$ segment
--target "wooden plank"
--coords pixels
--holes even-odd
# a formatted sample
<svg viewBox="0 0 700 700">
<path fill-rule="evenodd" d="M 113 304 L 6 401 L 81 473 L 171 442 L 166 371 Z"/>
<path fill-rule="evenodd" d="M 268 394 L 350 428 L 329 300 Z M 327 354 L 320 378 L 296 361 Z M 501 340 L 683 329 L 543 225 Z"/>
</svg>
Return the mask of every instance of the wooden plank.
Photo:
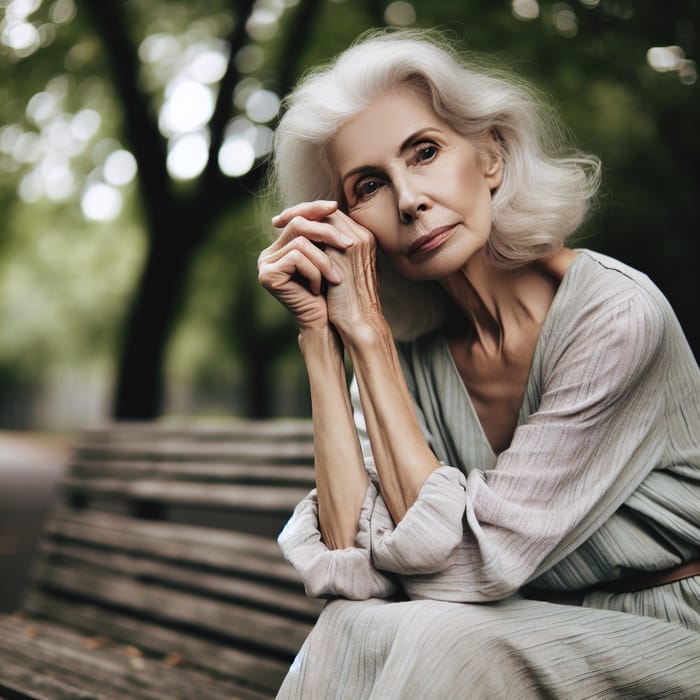
<svg viewBox="0 0 700 700">
<path fill-rule="evenodd" d="M 314 487 L 315 479 L 313 467 L 304 465 L 232 464 L 222 464 L 203 462 L 174 462 L 168 461 L 112 460 L 103 459 L 99 460 L 78 460 L 71 465 L 71 474 L 84 479 L 95 478 L 116 478 L 130 480 L 140 478 L 155 478 L 185 481 L 246 483 L 261 483 L 267 485 L 288 485 L 310 489 Z"/>
<path fill-rule="evenodd" d="M 93 442 L 110 442 L 131 441 L 135 438 L 161 440 L 166 439 L 185 439 L 207 441 L 223 440 L 228 441 L 253 438 L 268 442 L 293 438 L 311 439 L 313 433 L 312 422 L 306 419 L 238 420 L 227 420 L 218 422 L 190 420 L 182 421 L 167 419 L 154 422 L 118 422 L 91 429 L 84 433 L 84 439 Z"/>
<path fill-rule="evenodd" d="M 53 591 L 61 591 L 91 602 L 115 606 L 122 610 L 144 615 L 165 625 L 185 625 L 204 634 L 214 635 L 232 640 L 238 639 L 252 646 L 267 649 L 274 653 L 294 654 L 300 647 L 311 628 L 311 624 L 288 619 L 282 616 L 237 604 L 206 600 L 192 594 L 176 591 L 162 585 L 141 583 L 125 576 L 97 573 L 79 566 L 67 567 L 56 566 L 38 562 L 38 578 Z"/>
<path fill-rule="evenodd" d="M 272 442 L 187 442 L 183 441 L 163 442 L 139 442 L 135 441 L 102 445 L 93 443 L 81 443 L 76 445 L 74 450 L 77 460 L 114 458 L 127 459 L 154 460 L 166 458 L 170 461 L 200 461 L 205 462 L 216 461 L 278 464 L 291 463 L 311 464 L 313 460 L 313 444 L 309 441 L 286 441 Z"/>
<path fill-rule="evenodd" d="M 259 573 L 263 565 L 266 578 L 284 582 L 293 586 L 301 586 L 299 576 L 284 559 L 275 541 L 259 536 L 211 528 L 181 524 L 143 521 L 128 517 L 90 511 L 83 512 L 59 511 L 46 526 L 45 531 L 52 536 L 154 557 L 162 559 L 215 567 L 223 571 Z"/>
<path fill-rule="evenodd" d="M 180 562 L 168 563 L 151 558 L 95 549 L 90 547 L 43 542 L 40 550 L 53 563 L 69 567 L 75 563 L 95 567 L 101 570 L 129 576 L 136 579 L 177 586 L 207 597 L 215 597 L 249 605 L 259 608 L 302 617 L 314 621 L 324 605 L 320 600 L 309 598 L 299 591 L 293 592 L 258 580 L 235 578 L 229 573 L 222 575 L 200 568 L 184 567 Z M 264 575 L 265 560 L 260 560 L 260 574 Z"/>
<path fill-rule="evenodd" d="M 214 643 L 194 637 L 183 632 L 155 625 L 140 617 L 134 617 L 93 605 L 86 604 L 34 592 L 27 597 L 25 608 L 36 616 L 45 617 L 95 636 L 105 636 L 140 647 L 162 657 L 178 653 L 187 665 L 204 670 L 218 677 L 230 679 L 263 692 L 275 694 L 284 677 L 290 662 L 267 658 L 225 645 Z"/>
<path fill-rule="evenodd" d="M 262 695 L 253 689 L 249 692 L 237 684 L 213 678 L 195 670 L 170 666 L 144 655 L 138 647 L 117 644 L 102 637 L 98 644 L 86 645 L 90 641 L 76 632 L 40 621 L 23 622 L 8 620 L 0 620 L 0 658 L 3 662 L 3 677 L 14 676 L 15 682 L 22 679 L 30 680 L 33 685 L 50 683 L 66 697 L 140 698 L 144 700 L 187 699 L 195 697 L 210 700 L 221 700 L 242 696 L 257 700 Z"/>
<path fill-rule="evenodd" d="M 309 493 L 306 488 L 286 488 L 245 484 L 227 485 L 196 482 L 182 482 L 147 479 L 128 481 L 117 479 L 83 479 L 68 476 L 60 481 L 61 487 L 69 492 L 76 492 L 95 497 L 106 497 L 110 499 L 151 500 L 168 505 L 181 505 L 233 509 L 246 512 L 262 512 L 267 514 L 290 515 L 297 504 Z"/>
</svg>

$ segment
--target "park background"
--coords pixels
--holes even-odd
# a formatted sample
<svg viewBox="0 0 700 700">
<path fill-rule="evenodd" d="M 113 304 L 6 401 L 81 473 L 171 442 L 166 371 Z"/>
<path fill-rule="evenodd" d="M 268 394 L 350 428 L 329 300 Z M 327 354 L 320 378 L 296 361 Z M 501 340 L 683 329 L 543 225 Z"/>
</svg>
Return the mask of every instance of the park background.
<svg viewBox="0 0 700 700">
<path fill-rule="evenodd" d="M 334 56 L 362 32 L 373 27 L 437 27 L 467 50 L 480 53 L 530 79 L 553 100 L 581 149 L 599 154 L 603 162 L 603 186 L 594 212 L 575 244 L 608 253 L 646 272 L 672 301 L 696 355 L 700 349 L 699 256 L 700 105 L 696 63 L 700 9 L 696 0 L 653 2 L 641 0 L 412 0 L 0 0 L 0 497 L 0 559 L 6 584 L 8 570 L 24 570 L 70 443 L 80 430 L 114 419 L 138 420 L 170 417 L 211 420 L 309 415 L 309 398 L 294 327 L 284 310 L 257 286 L 256 258 L 271 232 L 263 199 L 267 154 L 281 99 L 307 67 Z"/>
<path fill-rule="evenodd" d="M 0 399 L 0 428 L 69 432 L 112 418 L 141 419 L 164 415 L 249 416 L 306 415 L 309 402 L 293 326 L 283 310 L 256 285 L 256 257 L 270 233 L 259 195 L 265 177 L 265 158 L 281 98 L 308 66 L 333 56 L 366 29 L 385 25 L 439 27 L 466 49 L 485 54 L 517 71 L 551 96 L 582 149 L 599 154 L 603 161 L 603 187 L 595 212 L 576 244 L 609 253 L 648 273 L 672 301 L 696 353 L 700 345 L 700 316 L 698 312 L 700 99 L 696 62 L 699 6 L 693 0 L 659 3 L 628 0 L 573 0 L 566 2 L 488 0 L 389 2 L 378 0 L 228 0 L 149 1 L 0 0 Z"/>
</svg>

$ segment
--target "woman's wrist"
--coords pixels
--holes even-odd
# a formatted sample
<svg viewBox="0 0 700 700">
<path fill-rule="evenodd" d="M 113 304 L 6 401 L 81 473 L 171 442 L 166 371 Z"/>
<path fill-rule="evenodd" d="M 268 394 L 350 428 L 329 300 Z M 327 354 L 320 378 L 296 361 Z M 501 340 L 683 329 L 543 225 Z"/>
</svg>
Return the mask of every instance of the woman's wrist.
<svg viewBox="0 0 700 700">
<path fill-rule="evenodd" d="M 299 331 L 298 340 L 300 350 L 307 364 L 311 360 L 317 362 L 324 359 L 331 362 L 343 362 L 343 346 L 337 331 L 329 324 L 322 327 L 301 327 Z"/>
<path fill-rule="evenodd" d="M 364 319 L 362 322 L 354 324 L 350 329 L 339 331 L 342 342 L 352 359 L 362 356 L 366 353 L 375 351 L 388 345 L 393 346 L 394 340 L 388 323 L 383 316 L 378 315 Z"/>
</svg>

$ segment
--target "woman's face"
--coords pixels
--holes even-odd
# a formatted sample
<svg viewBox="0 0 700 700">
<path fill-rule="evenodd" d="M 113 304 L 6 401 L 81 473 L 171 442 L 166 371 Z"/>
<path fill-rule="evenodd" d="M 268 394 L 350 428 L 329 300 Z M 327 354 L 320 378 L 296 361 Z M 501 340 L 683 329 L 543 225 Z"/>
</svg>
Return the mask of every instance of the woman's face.
<svg viewBox="0 0 700 700">
<path fill-rule="evenodd" d="M 347 210 L 351 218 L 375 234 L 380 247 L 400 272 L 409 279 L 440 279 L 463 267 L 472 255 L 485 245 L 491 228 L 491 192 L 500 185 L 502 177 L 502 159 L 498 157 L 495 139 L 492 144 L 493 152 L 480 155 L 470 143 L 437 116 L 423 98 L 406 89 L 386 93 L 341 127 L 331 144 L 330 155 L 339 180 Z"/>
</svg>

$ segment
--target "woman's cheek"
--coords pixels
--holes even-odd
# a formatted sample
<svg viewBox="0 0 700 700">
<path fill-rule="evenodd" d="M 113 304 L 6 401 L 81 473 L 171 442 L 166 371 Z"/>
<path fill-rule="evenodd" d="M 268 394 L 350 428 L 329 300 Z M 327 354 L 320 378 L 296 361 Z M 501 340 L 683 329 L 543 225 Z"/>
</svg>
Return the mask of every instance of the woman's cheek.
<svg viewBox="0 0 700 700">
<path fill-rule="evenodd" d="M 349 215 L 354 221 L 368 230 L 373 233 L 380 248 L 384 250 L 391 247 L 392 239 L 396 238 L 388 228 L 389 219 L 386 213 L 382 213 L 381 208 L 371 204 L 371 203 L 357 205 L 352 209 Z"/>
</svg>

